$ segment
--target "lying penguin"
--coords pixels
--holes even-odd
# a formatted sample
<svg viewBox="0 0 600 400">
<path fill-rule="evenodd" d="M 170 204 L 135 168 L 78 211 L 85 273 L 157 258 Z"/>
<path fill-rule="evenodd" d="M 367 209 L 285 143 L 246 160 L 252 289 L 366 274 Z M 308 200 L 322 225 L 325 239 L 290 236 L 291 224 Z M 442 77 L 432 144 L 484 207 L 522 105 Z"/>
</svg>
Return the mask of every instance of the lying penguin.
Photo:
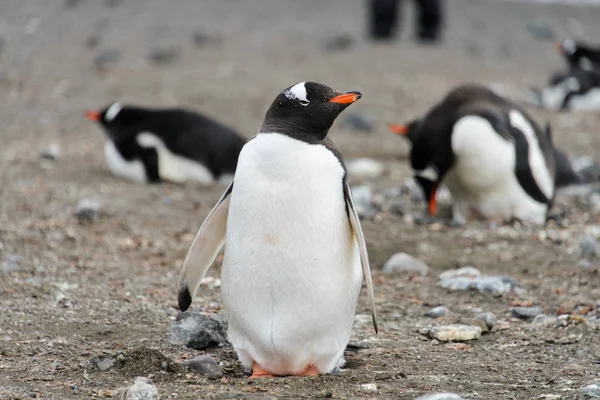
<svg viewBox="0 0 600 400">
<path fill-rule="evenodd" d="M 100 124 L 108 136 L 104 147 L 105 159 L 109 168 L 114 175 L 137 182 L 154 183 L 165 181 L 180 183 L 188 181 L 196 181 L 206 186 L 218 180 L 227 183 L 231 182 L 237 163 L 239 154 L 246 140 L 231 129 L 211 119 L 196 113 L 181 109 L 149 109 L 123 105 L 115 103 L 100 111 L 87 111 L 85 117 Z"/>
<path fill-rule="evenodd" d="M 523 109 L 483 86 L 467 84 L 454 88 L 422 118 L 414 120 L 407 126 L 391 126 L 396 133 L 407 135 L 412 144 L 410 159 L 415 178 L 424 191 L 430 215 L 436 215 L 436 192 L 442 182 L 448 187 L 453 199 L 453 223 L 464 225 L 471 213 L 489 219 L 506 221 L 515 219 L 535 224 L 544 224 L 553 200 L 555 188 L 555 159 L 549 131 L 545 132 L 529 117 Z"/>
<path fill-rule="evenodd" d="M 339 92 L 319 83 L 301 82 L 286 89 L 277 96 L 268 110 L 257 135 L 246 143 L 240 154 L 234 180 L 202 224 L 183 264 L 179 285 L 179 307 L 183 311 L 188 309 L 203 277 L 225 243 L 225 247 L 221 278 L 221 293 L 228 320 L 228 337 L 244 367 L 253 371 L 252 377 L 268 377 L 286 375 L 314 375 L 330 373 L 344 365 L 343 353 L 350 337 L 363 276 L 366 280 L 373 321 L 376 330 L 374 299 L 366 245 L 352 197 L 341 153 L 327 137 L 329 129 L 342 111 L 361 97 L 359 92 Z"/>
<path fill-rule="evenodd" d="M 551 77 L 549 85 L 543 89 L 529 88 L 526 94 L 526 102 L 542 108 L 556 111 L 561 110 L 600 110 L 600 69 L 585 69 L 577 67 L 565 73 L 556 74 Z"/>
<path fill-rule="evenodd" d="M 572 39 L 567 39 L 561 42 L 555 42 L 555 46 L 557 50 L 565 59 L 570 69 L 580 68 L 585 70 L 589 70 L 600 67 L 600 48 L 594 48 L 580 41 L 576 41 Z"/>
</svg>

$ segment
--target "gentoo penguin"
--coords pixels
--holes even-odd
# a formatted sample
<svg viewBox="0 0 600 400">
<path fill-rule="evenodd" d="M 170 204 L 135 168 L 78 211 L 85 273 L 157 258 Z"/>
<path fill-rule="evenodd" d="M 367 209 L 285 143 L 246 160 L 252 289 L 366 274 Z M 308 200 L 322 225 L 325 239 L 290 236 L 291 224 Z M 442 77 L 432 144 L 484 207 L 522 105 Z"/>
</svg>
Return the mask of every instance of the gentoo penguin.
<svg viewBox="0 0 600 400">
<path fill-rule="evenodd" d="M 594 48 L 582 42 L 571 39 L 567 39 L 561 42 L 555 42 L 555 46 L 560 54 L 564 57 L 567 63 L 571 69 L 579 68 L 589 70 L 596 68 L 600 68 L 600 48 Z"/>
<path fill-rule="evenodd" d="M 556 168 L 555 177 L 555 185 L 557 188 L 584 183 L 582 179 L 573 168 L 569 159 L 565 153 L 555 147 L 553 147 Z M 412 145 L 416 133 L 420 119 L 415 119 L 403 125 L 401 124 L 389 124 L 389 130 L 407 139 Z M 545 131 L 551 142 L 551 127 L 548 122 L 545 127 Z"/>
<path fill-rule="evenodd" d="M 576 66 L 575 68 L 565 73 L 556 74 L 551 77 L 549 86 L 541 89 L 533 88 L 528 89 L 526 96 L 526 100 L 533 105 L 546 109 L 555 111 L 562 110 L 596 110 L 600 109 L 600 69 L 584 69 Z"/>
<path fill-rule="evenodd" d="M 221 248 L 225 244 L 221 279 L 222 298 L 228 321 L 228 337 L 244 367 L 253 371 L 252 377 L 325 374 L 337 369 L 344 364 L 343 352 L 349 340 L 363 275 L 366 280 L 374 326 L 376 330 L 374 299 L 366 245 L 352 197 L 341 153 L 326 136 L 337 115 L 362 96 L 356 91 L 341 93 L 316 82 L 300 82 L 286 89 L 277 96 L 268 110 L 257 135 L 248 142 L 241 151 L 234 180 L 202 224 L 183 264 L 179 285 L 179 307 L 183 311 L 188 309 L 203 277 Z"/>
<path fill-rule="evenodd" d="M 422 118 L 413 120 L 411 128 L 398 126 L 389 127 L 397 133 L 408 134 L 412 143 L 410 158 L 415 178 L 423 190 L 429 205 L 429 215 L 436 215 L 436 191 L 442 182 L 448 187 L 453 199 L 453 218 L 455 223 L 465 224 L 470 213 L 489 219 L 511 220 L 515 219 L 536 224 L 544 224 L 553 200 L 555 188 L 555 159 L 549 132 L 544 132 L 526 113 L 523 109 L 483 86 L 467 84 L 454 88 Z"/>
<path fill-rule="evenodd" d="M 231 182 L 237 163 L 237 158 L 246 140 L 231 129 L 209 118 L 193 112 L 181 109 L 150 109 L 123 105 L 115 103 L 99 111 L 86 111 L 86 118 L 99 123 L 107 133 L 108 139 L 105 143 L 105 158 L 109 168 L 114 175 L 134 181 L 154 183 L 164 181 L 180 183 L 190 180 L 206 185 L 211 184 L 217 179 L 227 183 Z"/>
</svg>

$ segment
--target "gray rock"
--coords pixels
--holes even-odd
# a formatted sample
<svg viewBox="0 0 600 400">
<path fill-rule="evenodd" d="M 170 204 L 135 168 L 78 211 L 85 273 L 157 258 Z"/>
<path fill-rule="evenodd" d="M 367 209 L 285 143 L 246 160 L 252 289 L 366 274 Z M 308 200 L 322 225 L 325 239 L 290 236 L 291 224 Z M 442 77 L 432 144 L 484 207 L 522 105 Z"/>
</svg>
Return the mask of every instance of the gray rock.
<svg viewBox="0 0 600 400">
<path fill-rule="evenodd" d="M 186 311 L 178 315 L 176 319 L 171 325 L 168 335 L 169 342 L 176 344 L 182 344 L 190 348 L 201 350 L 227 343 L 227 324 L 224 319 L 217 316 L 209 317 L 196 312 Z"/>
<path fill-rule="evenodd" d="M 109 356 L 107 357 L 97 363 L 97 367 L 101 370 L 104 371 L 109 369 L 114 366 L 116 360 Z"/>
<path fill-rule="evenodd" d="M 481 327 L 477 326 L 458 324 L 452 324 L 450 325 L 444 325 L 425 328 L 420 330 L 420 333 L 432 339 L 435 339 L 442 342 L 457 341 L 468 341 L 480 338 L 482 331 Z"/>
<path fill-rule="evenodd" d="M 193 31 L 192 38 L 193 43 L 197 48 L 201 48 L 211 43 L 217 43 L 221 40 L 208 34 L 200 30 Z"/>
<path fill-rule="evenodd" d="M 532 320 L 531 324 L 540 327 L 547 327 L 552 326 L 557 324 L 557 317 L 544 314 L 539 314 Z"/>
<path fill-rule="evenodd" d="M 18 271 L 20 268 L 20 263 L 22 259 L 22 257 L 18 255 L 14 254 L 7 254 L 2 264 L 2 270 L 3 274 L 10 274 L 10 273 Z"/>
<path fill-rule="evenodd" d="M 541 40 L 549 41 L 555 39 L 556 35 L 552 27 L 548 24 L 544 22 L 538 21 L 533 21 L 526 24 L 526 28 L 530 35 L 536 39 Z"/>
<path fill-rule="evenodd" d="M 381 163 L 377 161 L 367 158 L 359 158 L 348 161 L 347 166 L 348 172 L 351 177 L 362 179 L 367 179 L 376 178 L 382 175 L 385 170 L 385 166 Z"/>
<path fill-rule="evenodd" d="M 175 61 L 178 56 L 178 51 L 176 48 L 172 48 L 160 48 L 154 49 L 150 52 L 148 56 L 148 60 L 152 63 L 156 65 L 165 65 L 174 61 Z"/>
<path fill-rule="evenodd" d="M 579 157 L 572 161 L 571 165 L 574 172 L 580 177 L 583 182 L 588 183 L 596 182 L 600 181 L 600 165 L 592 157 L 588 156 Z"/>
<path fill-rule="evenodd" d="M 90 199 L 82 199 L 78 204 L 75 214 L 78 219 L 80 223 L 91 222 L 95 221 L 98 217 L 100 213 L 100 205 L 97 201 Z"/>
<path fill-rule="evenodd" d="M 369 186 L 365 185 L 360 185 L 351 187 L 352 196 L 357 212 L 360 217 L 365 217 L 367 218 L 373 215 L 375 211 L 372 206 L 372 192 Z"/>
<path fill-rule="evenodd" d="M 93 61 L 95 68 L 99 70 L 102 70 L 111 64 L 117 63 L 121 58 L 121 52 L 118 50 L 105 49 L 100 51 L 96 56 Z"/>
<path fill-rule="evenodd" d="M 223 374 L 221 369 L 213 358 L 209 356 L 205 355 L 201 355 L 195 357 L 187 362 L 189 370 L 203 375 L 210 376 L 222 376 Z"/>
<path fill-rule="evenodd" d="M 159 400 L 159 393 L 157 388 L 151 382 L 148 378 L 144 377 L 136 377 L 133 384 L 126 391 L 125 400 Z"/>
<path fill-rule="evenodd" d="M 533 306 L 535 307 L 513 307 L 511 311 L 513 317 L 524 319 L 534 318 L 542 313 L 542 311 L 541 307 Z"/>
<path fill-rule="evenodd" d="M 480 278 L 481 274 L 479 270 L 471 266 L 466 266 L 460 268 L 446 271 L 440 274 L 439 277 L 440 280 L 444 280 L 457 277 Z"/>
<path fill-rule="evenodd" d="M 444 306 L 438 306 L 429 310 L 425 315 L 426 316 L 433 318 L 438 318 L 446 315 L 450 312 L 449 311 L 448 307 Z"/>
<path fill-rule="evenodd" d="M 580 242 L 580 257 L 588 259 L 597 257 L 599 252 L 600 252 L 600 248 L 597 240 L 591 235 L 586 235 Z"/>
<path fill-rule="evenodd" d="M 493 313 L 489 312 L 484 312 L 476 315 L 475 319 L 483 321 L 487 327 L 490 332 L 497 321 L 496 317 Z"/>
<path fill-rule="evenodd" d="M 418 273 L 422 275 L 426 275 L 429 270 L 429 266 L 420 260 L 404 252 L 400 252 L 395 254 L 384 264 L 383 271 L 384 273 L 388 273 L 409 272 Z"/>
<path fill-rule="evenodd" d="M 365 132 L 372 132 L 374 128 L 374 121 L 368 116 L 362 113 L 354 111 L 354 112 L 349 113 L 343 118 L 342 125 L 348 129 L 352 131 Z"/>
<path fill-rule="evenodd" d="M 599 383 L 595 383 L 587 386 L 581 389 L 581 392 L 586 395 L 592 398 L 600 398 L 600 385 Z"/>
<path fill-rule="evenodd" d="M 323 43 L 323 49 L 330 51 L 337 51 L 346 50 L 350 48 L 354 43 L 354 39 L 350 35 L 346 34 L 339 34 L 326 39 L 325 39 Z"/>
<path fill-rule="evenodd" d="M 453 278 L 445 279 L 440 281 L 439 284 L 442 287 L 448 289 L 452 291 L 461 290 L 465 290 L 469 289 L 476 288 L 480 278 L 462 277 L 455 277 Z"/>
<path fill-rule="evenodd" d="M 52 144 L 47 147 L 41 150 L 40 153 L 40 158 L 45 159 L 53 160 L 57 160 L 61 155 L 61 150 L 59 145 L 57 144 Z"/>
<path fill-rule="evenodd" d="M 405 179 L 401 187 L 401 194 L 408 194 L 412 201 L 416 202 L 420 202 L 424 201 L 424 196 L 423 192 L 421 188 L 414 178 L 410 177 Z"/>
<path fill-rule="evenodd" d="M 476 286 L 479 291 L 484 294 L 490 293 L 496 295 L 507 293 L 519 286 L 518 281 L 510 277 L 506 276 L 484 276 L 479 279 Z"/>
<path fill-rule="evenodd" d="M 414 400 L 463 400 L 463 399 L 460 395 L 453 393 L 445 392 L 443 393 L 438 393 L 430 394 L 419 397 Z"/>
</svg>

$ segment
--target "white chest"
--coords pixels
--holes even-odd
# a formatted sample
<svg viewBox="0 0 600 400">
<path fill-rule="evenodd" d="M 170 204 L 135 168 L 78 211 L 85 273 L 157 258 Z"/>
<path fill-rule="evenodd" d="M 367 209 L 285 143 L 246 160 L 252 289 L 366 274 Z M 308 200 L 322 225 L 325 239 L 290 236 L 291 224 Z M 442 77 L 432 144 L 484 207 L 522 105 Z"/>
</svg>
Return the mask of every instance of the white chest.
<svg viewBox="0 0 600 400">
<path fill-rule="evenodd" d="M 143 183 L 147 182 L 147 176 L 143 165 L 141 161 L 137 159 L 131 160 L 126 160 L 120 153 L 112 140 L 106 140 L 104 147 L 105 160 L 110 170 L 114 175 L 130 180 Z"/>
</svg>

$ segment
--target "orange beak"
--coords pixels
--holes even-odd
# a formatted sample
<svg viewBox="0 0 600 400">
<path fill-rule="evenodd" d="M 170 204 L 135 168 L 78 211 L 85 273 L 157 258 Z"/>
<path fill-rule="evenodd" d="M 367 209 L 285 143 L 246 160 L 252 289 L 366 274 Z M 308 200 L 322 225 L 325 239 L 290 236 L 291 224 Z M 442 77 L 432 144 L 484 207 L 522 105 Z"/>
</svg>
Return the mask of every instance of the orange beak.
<svg viewBox="0 0 600 400">
<path fill-rule="evenodd" d="M 408 126 L 399 124 L 389 124 L 389 126 L 388 127 L 390 131 L 399 135 L 406 135 L 408 132 L 409 131 Z"/>
<path fill-rule="evenodd" d="M 561 42 L 560 41 L 556 41 L 555 40 L 554 45 L 556 49 L 559 53 L 559 54 L 563 55 L 564 54 L 564 50 Z"/>
<path fill-rule="evenodd" d="M 362 97 L 361 93 L 357 91 L 351 91 L 334 97 L 329 100 L 329 102 L 341 104 L 349 104 L 353 103 L 358 100 Z"/>
<path fill-rule="evenodd" d="M 100 112 L 96 111 L 86 111 L 85 115 L 87 119 L 97 122 L 100 121 L 101 117 L 101 116 Z"/>
<path fill-rule="evenodd" d="M 435 216 L 437 212 L 437 203 L 436 194 L 438 185 L 436 184 L 433 188 L 432 192 L 431 192 L 428 204 L 429 213 L 431 216 Z"/>
</svg>

